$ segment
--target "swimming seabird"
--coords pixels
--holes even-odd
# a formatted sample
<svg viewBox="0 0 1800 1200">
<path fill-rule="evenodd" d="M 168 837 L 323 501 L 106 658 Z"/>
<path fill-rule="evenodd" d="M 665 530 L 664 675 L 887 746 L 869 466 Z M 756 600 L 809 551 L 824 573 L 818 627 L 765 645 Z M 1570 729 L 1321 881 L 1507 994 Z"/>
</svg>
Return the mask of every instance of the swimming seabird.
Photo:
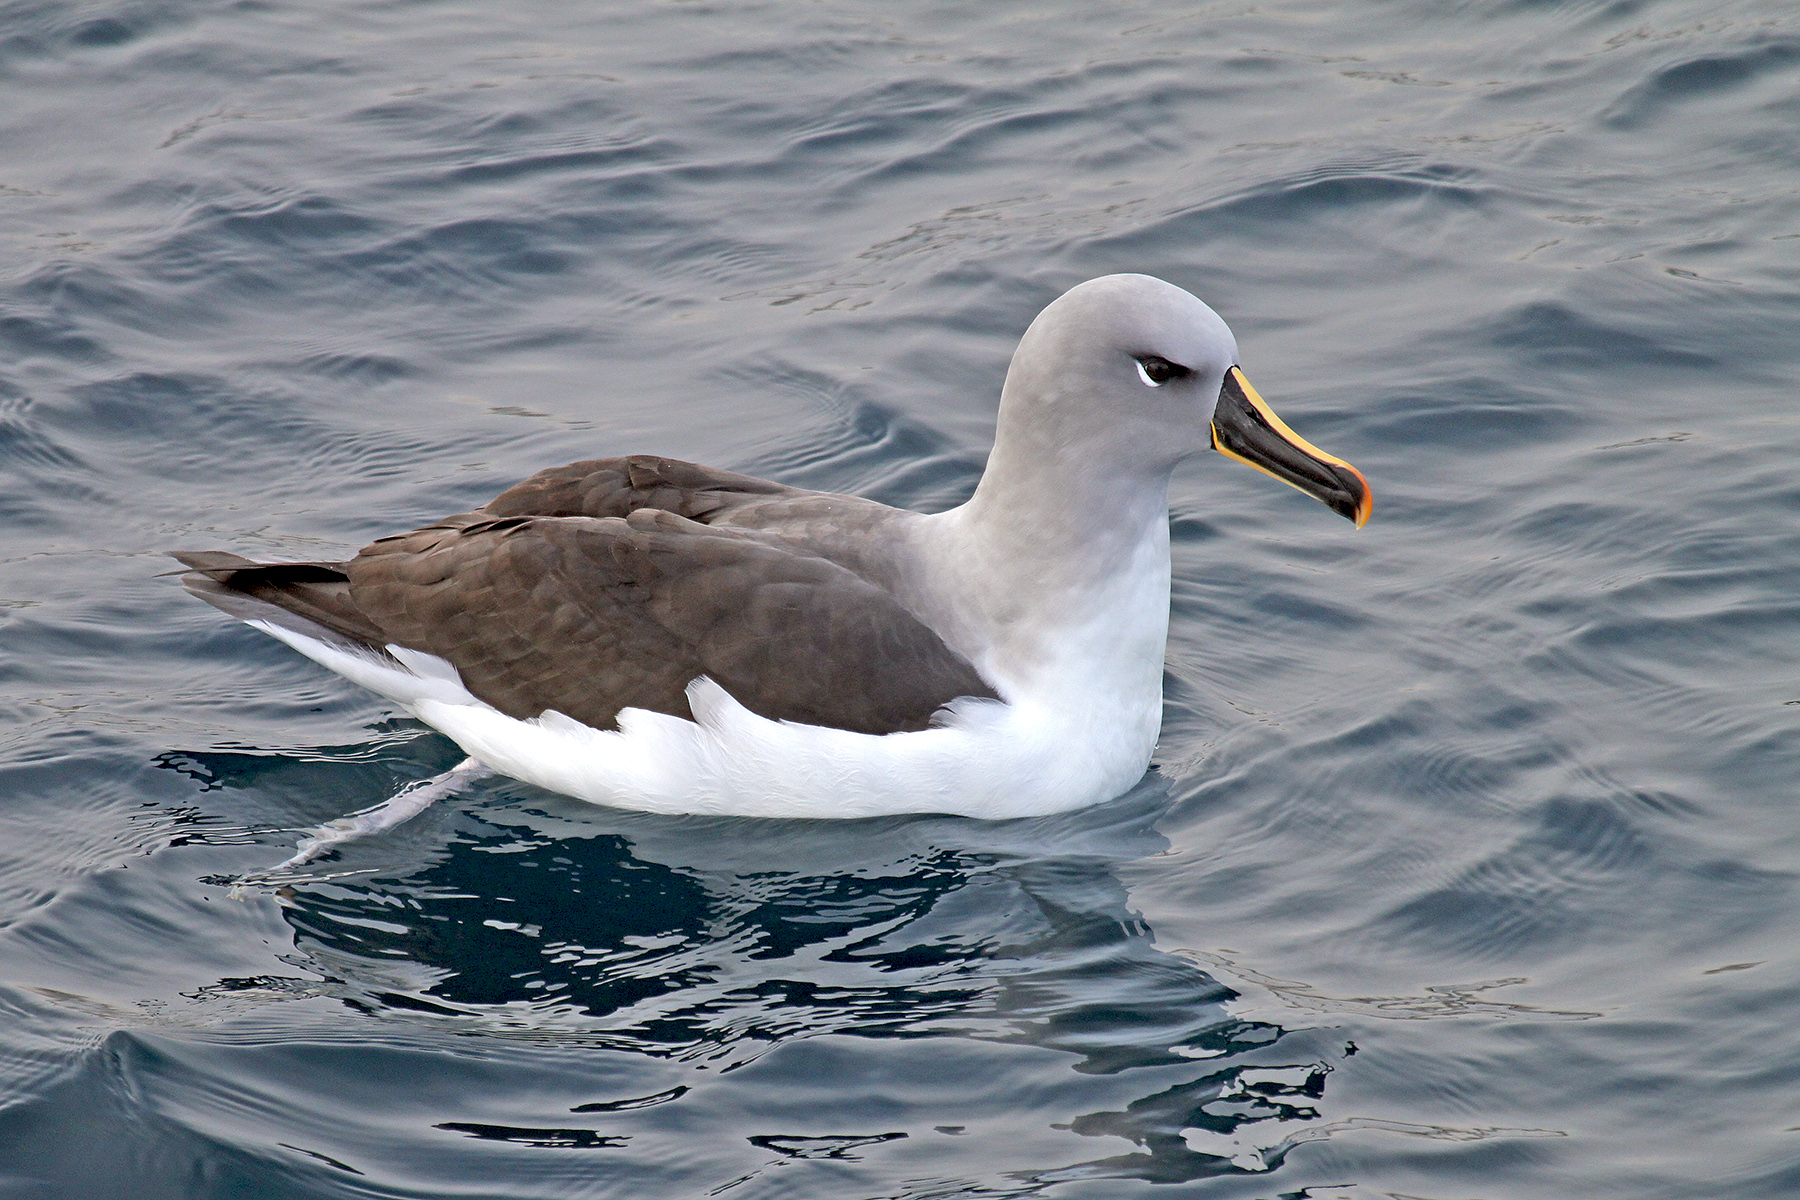
<svg viewBox="0 0 1800 1200">
<path fill-rule="evenodd" d="M 460 744 L 470 762 L 587 801 L 655 812 L 846 818 L 918 811 L 1005 819 L 1073 809 L 1118 796 L 1143 775 L 1158 737 L 1170 587 L 1167 487 L 1176 463 L 1209 447 L 1305 491 L 1361 526 L 1372 501 L 1363 475 L 1290 431 L 1247 382 L 1226 322 L 1189 292 L 1150 276 L 1120 273 L 1079 284 L 1049 305 L 1026 330 L 1004 380 L 993 453 L 970 501 L 933 516 L 649 455 L 593 460 L 541 471 L 478 509 L 372 543 L 347 562 L 260 563 L 219 551 L 177 553 L 189 591 L 402 707 Z"/>
</svg>

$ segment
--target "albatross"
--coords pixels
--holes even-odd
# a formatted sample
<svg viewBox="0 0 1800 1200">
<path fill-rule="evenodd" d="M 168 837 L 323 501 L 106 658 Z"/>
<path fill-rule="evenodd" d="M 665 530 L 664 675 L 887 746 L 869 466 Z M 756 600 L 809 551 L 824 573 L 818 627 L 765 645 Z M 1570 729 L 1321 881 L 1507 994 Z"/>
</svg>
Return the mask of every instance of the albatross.
<svg viewBox="0 0 1800 1200">
<path fill-rule="evenodd" d="M 1127 791 L 1147 769 L 1159 733 L 1171 573 L 1167 492 L 1174 467 L 1210 448 L 1306 492 L 1361 527 L 1372 503 L 1362 474 L 1293 433 L 1244 378 L 1232 332 L 1210 307 L 1183 289 L 1145 274 L 1116 274 L 1080 283 L 1047 306 L 1024 333 L 1003 383 L 993 452 L 970 500 L 932 515 L 646 454 L 585 461 L 541 471 L 478 509 L 373 542 L 347 562 L 257 562 L 221 551 L 177 552 L 190 592 L 392 702 L 456 742 L 470 757 L 455 771 L 350 833 L 395 823 L 456 781 L 487 769 L 594 803 L 664 813 L 844 819 L 926 811 L 997 820 L 1053 813 L 1101 802 Z"/>
</svg>

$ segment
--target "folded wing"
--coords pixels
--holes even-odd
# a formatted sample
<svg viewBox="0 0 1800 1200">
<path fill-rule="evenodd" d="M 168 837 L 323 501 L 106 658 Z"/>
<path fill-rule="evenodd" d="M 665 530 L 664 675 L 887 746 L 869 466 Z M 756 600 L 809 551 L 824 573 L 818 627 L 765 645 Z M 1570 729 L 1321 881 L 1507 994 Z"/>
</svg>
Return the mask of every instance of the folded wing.
<svg viewBox="0 0 1800 1200">
<path fill-rule="evenodd" d="M 602 460 L 540 473 L 481 510 L 373 543 L 348 563 L 260 564 L 219 552 L 183 553 L 189 589 L 234 616 L 318 625 L 333 638 L 377 649 L 393 644 L 439 656 L 455 665 L 471 693 L 509 715 L 526 719 L 553 708 L 595 728 L 611 728 L 625 706 L 691 717 L 684 689 L 697 676 L 708 675 L 752 711 L 769 718 L 879 734 L 927 728 L 941 706 L 961 696 L 998 698 L 975 669 L 882 589 L 826 555 L 767 532 L 701 523 L 707 517 L 748 500 L 809 494 L 704 468 L 652 459 L 633 476 L 632 460 Z"/>
</svg>

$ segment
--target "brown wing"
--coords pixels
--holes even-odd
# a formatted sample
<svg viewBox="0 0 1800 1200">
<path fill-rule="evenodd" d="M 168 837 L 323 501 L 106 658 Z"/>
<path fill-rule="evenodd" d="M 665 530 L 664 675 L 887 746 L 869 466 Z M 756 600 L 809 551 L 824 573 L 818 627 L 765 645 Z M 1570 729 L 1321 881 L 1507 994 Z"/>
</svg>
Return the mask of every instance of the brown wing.
<svg viewBox="0 0 1800 1200">
<path fill-rule="evenodd" d="M 481 509 L 493 517 L 550 516 L 623 517 L 643 508 L 662 510 L 708 524 L 724 513 L 751 501 L 783 496 L 800 497 L 815 495 L 789 486 L 687 462 L 646 455 L 582 461 L 544 470 L 509 489 Z"/>
<path fill-rule="evenodd" d="M 449 517 L 430 529 L 455 529 L 493 518 L 532 516 L 624 517 L 643 508 L 659 509 L 706 523 L 756 500 L 814 497 L 818 494 L 694 463 L 645 455 L 581 461 L 543 470 L 504 492 L 476 512 Z M 297 616 L 310 625 L 296 629 L 316 635 L 323 631 L 376 649 L 391 639 L 353 605 L 343 563 L 259 563 L 225 551 L 182 551 L 171 555 L 190 569 L 182 578 L 188 590 L 240 619 L 279 619 L 280 612 Z"/>
<path fill-rule="evenodd" d="M 457 667 L 470 691 L 502 711 L 523 719 L 553 708 L 594 727 L 611 728 L 623 706 L 691 717 L 683 689 L 695 676 L 708 675 L 753 712 L 769 717 L 877 734 L 927 728 L 933 712 L 959 696 L 998 698 L 971 665 L 879 588 L 825 558 L 749 531 L 712 528 L 653 508 L 624 518 L 467 516 L 374 543 L 345 565 L 351 600 L 393 643 L 441 656 Z"/>
<path fill-rule="evenodd" d="M 881 533 L 902 515 L 888 506 L 863 498 L 801 489 L 694 463 L 646 455 L 576 462 L 542 471 L 500 495 L 472 516 L 508 517 L 537 516 L 623 517 L 645 509 L 669 512 L 709 526 L 765 530 L 795 552 L 822 557 L 879 586 L 892 586 L 894 566 Z"/>
</svg>

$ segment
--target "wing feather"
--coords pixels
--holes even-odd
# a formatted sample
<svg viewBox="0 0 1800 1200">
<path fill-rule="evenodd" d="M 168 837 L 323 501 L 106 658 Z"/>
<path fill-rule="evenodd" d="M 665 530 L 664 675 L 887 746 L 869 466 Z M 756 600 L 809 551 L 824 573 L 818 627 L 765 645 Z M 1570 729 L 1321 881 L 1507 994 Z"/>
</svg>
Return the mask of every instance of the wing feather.
<svg viewBox="0 0 1800 1200">
<path fill-rule="evenodd" d="M 766 717 L 878 734 L 926 728 L 941 706 L 961 696 L 998 698 L 974 668 L 876 583 L 881 569 L 849 529 L 870 531 L 896 514 L 875 502 L 807 491 L 678 460 L 643 455 L 578 462 L 542 471 L 498 496 L 484 508 L 372 543 L 348 563 L 261 564 L 220 551 L 180 553 L 189 590 L 240 619 L 300 619 L 304 626 L 378 651 L 389 643 L 439 656 L 455 666 L 473 695 L 522 720 L 553 709 L 596 728 L 613 728 L 620 710 L 629 706 L 691 718 L 685 687 L 701 674 L 711 677 L 748 708 Z"/>
<path fill-rule="evenodd" d="M 623 517 L 645 508 L 665 511 L 709 524 L 720 515 L 746 503 L 776 497 L 807 497 L 816 493 L 693 463 L 646 454 L 606 459 L 586 460 L 541 471 L 507 490 L 483 507 L 483 511 L 496 517 L 543 516 Z"/>
<path fill-rule="evenodd" d="M 619 709 L 634 706 L 691 718 L 684 687 L 700 674 L 710 676 L 750 710 L 767 717 L 871 733 L 926 729 L 937 709 L 959 696 L 997 697 L 972 666 L 881 589 L 828 559 L 754 531 L 712 528 L 668 512 L 652 510 L 621 517 L 514 517 L 442 524 L 374 543 L 346 566 L 354 604 L 401 645 L 437 655 L 456 665 L 471 692 L 517 718 L 555 709 L 596 728 L 614 727 Z"/>
</svg>

